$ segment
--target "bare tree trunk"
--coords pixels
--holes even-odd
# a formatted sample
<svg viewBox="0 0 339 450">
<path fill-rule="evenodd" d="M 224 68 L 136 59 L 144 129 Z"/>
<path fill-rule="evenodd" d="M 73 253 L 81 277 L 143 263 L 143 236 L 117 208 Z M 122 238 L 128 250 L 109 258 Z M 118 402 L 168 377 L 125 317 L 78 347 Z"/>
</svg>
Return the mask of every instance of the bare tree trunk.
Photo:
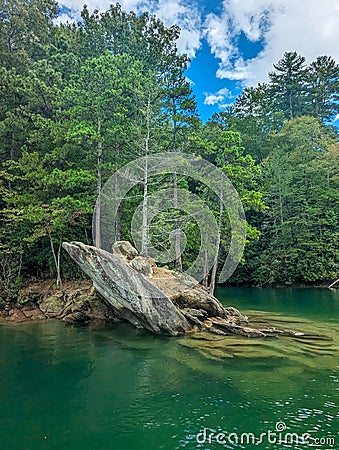
<svg viewBox="0 0 339 450">
<path fill-rule="evenodd" d="M 176 270 L 181 271 L 182 271 L 182 262 L 180 244 L 180 237 L 178 224 L 178 220 L 176 217 L 175 222 L 175 266 Z M 178 207 L 178 192 L 177 177 L 177 173 L 175 169 L 174 168 L 173 179 L 173 187 L 174 203 L 174 207 L 177 211 Z"/>
<path fill-rule="evenodd" d="M 145 165 L 145 171 L 144 186 L 143 195 L 142 218 L 142 236 L 141 249 L 141 253 L 143 256 L 147 256 L 148 250 L 148 216 L 147 218 L 148 212 L 148 158 L 146 154 Z"/>
<path fill-rule="evenodd" d="M 121 239 L 121 206 L 120 204 L 116 212 L 115 229 L 115 239 L 116 241 L 120 241 Z"/>
<path fill-rule="evenodd" d="M 122 205 L 120 204 L 116 212 L 115 231 L 115 240 L 120 242 L 121 238 L 121 221 Z M 115 158 L 116 166 L 115 170 L 117 170 L 118 166 L 118 158 L 120 150 L 119 145 L 119 144 L 116 140 L 115 145 Z M 115 192 L 119 191 L 117 183 L 117 179 L 116 178 L 115 185 Z"/>
<path fill-rule="evenodd" d="M 212 270 L 209 288 L 209 292 L 213 295 L 215 289 L 218 264 L 218 260 L 220 249 L 221 236 L 222 218 L 224 205 L 223 204 L 223 194 L 222 191 L 220 196 L 219 213 L 219 218 L 218 222 L 217 239 L 215 249 L 215 256 Z"/>
<path fill-rule="evenodd" d="M 95 246 L 101 248 L 101 229 L 100 225 L 101 205 L 100 196 L 101 192 L 102 176 L 101 168 L 102 152 L 102 140 L 100 132 L 101 132 L 101 122 L 99 118 L 98 125 L 97 129 L 99 138 L 97 148 L 97 200 L 96 204 L 95 225 Z"/>
<path fill-rule="evenodd" d="M 207 250 L 205 250 L 204 255 L 204 262 L 203 277 L 202 282 L 203 286 L 208 287 L 208 254 Z"/>
<path fill-rule="evenodd" d="M 62 244 L 59 245 L 58 254 L 58 256 L 55 251 L 52 235 L 48 229 L 46 229 L 47 232 L 49 237 L 51 250 L 52 252 L 54 262 L 56 270 L 57 275 L 57 279 L 56 281 L 58 287 L 59 285 L 62 289 L 62 282 L 60 266 L 61 245 Z"/>
<path fill-rule="evenodd" d="M 150 93 L 148 97 L 147 110 L 147 128 L 145 140 L 145 156 L 144 179 L 143 199 L 142 214 L 142 219 L 141 254 L 147 257 L 148 253 L 148 158 L 150 141 L 151 123 L 151 104 Z"/>
<path fill-rule="evenodd" d="M 175 222 L 175 267 L 177 271 L 182 271 L 182 261 L 180 245 L 180 239 L 178 223 L 178 219 L 176 217 Z M 178 210 L 178 186 L 177 173 L 174 167 L 173 178 L 173 191 L 174 209 Z M 176 152 L 177 150 L 177 123 L 175 119 L 173 121 L 173 151 Z"/>
<path fill-rule="evenodd" d="M 62 289 L 61 269 L 61 254 L 62 244 L 62 240 L 60 240 L 60 241 L 57 254 L 57 274 L 59 282 L 61 289 Z"/>
</svg>

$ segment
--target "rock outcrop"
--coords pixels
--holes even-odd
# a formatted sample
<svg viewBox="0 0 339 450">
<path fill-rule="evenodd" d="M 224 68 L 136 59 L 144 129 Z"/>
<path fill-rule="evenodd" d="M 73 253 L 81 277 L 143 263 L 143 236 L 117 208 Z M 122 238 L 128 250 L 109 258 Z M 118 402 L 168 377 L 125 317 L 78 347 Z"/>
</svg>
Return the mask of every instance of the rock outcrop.
<svg viewBox="0 0 339 450">
<path fill-rule="evenodd" d="M 293 330 L 268 326 L 268 321 L 257 323 L 255 327 L 249 325 L 247 317 L 232 307 L 225 308 L 221 303 L 193 278 L 181 273 L 172 271 L 165 267 L 158 267 L 153 259 L 141 256 L 127 240 L 114 243 L 111 253 L 78 242 L 64 243 L 63 247 L 93 281 L 76 281 L 64 283 L 62 289 L 56 287 L 53 282 L 44 282 L 33 284 L 19 291 L 16 303 L 11 302 L 0 305 L 0 320 L 15 322 L 43 319 L 60 319 L 69 324 L 92 324 L 100 327 L 104 324 L 112 324 L 125 321 L 156 334 L 174 335 L 191 333 L 192 338 L 212 334 L 221 336 L 236 335 L 253 338 L 276 337 L 287 336 L 296 338 L 303 337 L 304 333 Z"/>
<path fill-rule="evenodd" d="M 121 257 L 115 255 L 98 248 L 86 245 L 80 242 L 63 243 L 63 246 L 72 257 L 92 280 L 95 288 L 111 306 L 114 313 L 118 318 L 126 320 L 137 327 L 144 328 L 156 334 L 176 335 L 188 331 L 191 327 L 184 315 L 179 311 L 167 296 L 154 285 L 150 283 L 148 278 L 137 271 L 125 262 L 128 255 L 123 253 Z"/>
<path fill-rule="evenodd" d="M 64 243 L 63 247 L 92 280 L 95 288 L 111 306 L 115 316 L 128 321 L 137 327 L 141 327 L 157 334 L 175 335 L 200 330 L 206 330 L 218 334 L 239 334 L 250 337 L 262 337 L 266 334 L 249 327 L 247 318 L 234 308 L 225 308 L 221 303 L 193 278 L 181 273 L 174 272 L 166 268 L 157 267 L 153 259 L 140 256 L 134 247 L 128 242 L 120 241 L 113 244 L 112 253 L 78 242 Z"/>
<path fill-rule="evenodd" d="M 103 300 L 94 289 L 91 282 L 83 280 L 64 283 L 62 290 L 56 287 L 53 282 L 45 282 L 33 284 L 19 291 L 17 298 L 17 302 L 11 302 L 1 305 L 0 310 L 0 320 L 12 322 L 21 322 L 33 320 L 50 319 L 56 319 L 63 320 L 69 324 L 94 324 L 99 327 L 105 324 L 113 324 L 122 321 L 115 317 L 111 308 Z"/>
</svg>

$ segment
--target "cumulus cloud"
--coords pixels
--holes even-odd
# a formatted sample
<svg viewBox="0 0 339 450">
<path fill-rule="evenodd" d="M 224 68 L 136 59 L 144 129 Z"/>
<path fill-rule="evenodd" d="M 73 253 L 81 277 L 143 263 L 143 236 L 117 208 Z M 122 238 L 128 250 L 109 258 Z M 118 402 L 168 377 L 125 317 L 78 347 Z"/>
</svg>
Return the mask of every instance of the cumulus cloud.
<svg viewBox="0 0 339 450">
<path fill-rule="evenodd" d="M 180 53 L 187 53 L 189 57 L 194 58 L 197 51 L 201 45 L 202 31 L 201 15 L 197 5 L 194 1 L 188 2 L 184 0 L 151 0 L 142 2 L 139 11 L 146 10 L 163 20 L 166 26 L 170 26 L 174 24 L 178 25 L 181 29 L 181 34 L 177 44 Z"/>
<path fill-rule="evenodd" d="M 228 99 L 234 98 L 232 92 L 226 87 L 219 90 L 215 93 L 204 93 L 205 97 L 204 104 L 207 105 L 212 106 L 217 105 L 221 108 L 225 108 L 224 107 L 229 105 L 230 104 L 224 102 Z"/>
<path fill-rule="evenodd" d="M 337 114 L 334 120 L 334 122 L 339 121 L 339 114 Z"/>
<path fill-rule="evenodd" d="M 155 14 L 169 26 L 176 24 L 180 26 L 182 31 L 178 43 L 178 48 L 181 53 L 186 53 L 193 59 L 201 45 L 202 39 L 206 39 L 212 53 L 219 62 L 219 67 L 215 75 L 221 79 L 237 80 L 243 86 L 249 86 L 266 80 L 268 72 L 272 69 L 272 64 L 278 61 L 286 51 L 296 51 L 304 56 L 309 63 L 318 56 L 326 54 L 339 61 L 339 3 L 335 0 L 255 0 L 219 0 L 222 7 L 220 13 L 208 13 L 204 18 L 196 0 L 120 0 L 121 7 L 127 11 L 133 11 L 139 14 L 145 11 Z M 84 2 L 91 11 L 97 8 L 100 12 L 107 10 L 112 0 L 60 0 L 60 6 L 65 6 L 69 10 L 57 19 L 57 23 L 78 19 Z M 244 35 L 250 43 L 260 43 L 262 47 L 260 53 L 248 60 L 239 45 Z"/>
<path fill-rule="evenodd" d="M 204 24 L 204 34 L 213 54 L 219 61 L 219 68 L 217 72 L 217 77 L 240 81 L 246 87 L 266 80 L 268 71 L 272 69 L 272 64 L 282 58 L 284 51 L 296 51 L 306 57 L 309 62 L 313 60 L 318 56 L 326 54 L 339 61 L 339 26 L 339 3 L 332 0 L 306 0 L 224 0 L 221 15 L 208 14 Z M 245 35 L 250 42 L 261 42 L 263 47 L 262 51 L 252 59 L 244 59 L 238 47 L 241 34 Z"/>
<path fill-rule="evenodd" d="M 223 101 L 224 99 L 225 98 L 221 95 L 211 94 L 205 93 L 205 97 L 204 104 L 207 105 L 214 105 L 219 103 Z"/>
<path fill-rule="evenodd" d="M 133 11 L 139 14 L 146 11 L 157 16 L 169 27 L 175 24 L 181 28 L 181 34 L 177 44 L 180 53 L 187 53 L 189 57 L 194 58 L 197 51 L 201 45 L 202 31 L 201 15 L 197 5 L 194 1 L 187 2 L 184 0 L 120 0 L 119 2 L 123 10 L 128 11 Z M 73 17 L 81 11 L 84 3 L 86 3 L 90 11 L 97 9 L 100 11 L 106 11 L 113 0 L 60 0 L 60 6 L 65 6 L 71 13 L 68 17 Z M 67 20 L 66 14 L 62 16 L 57 23 L 59 23 Z"/>
</svg>

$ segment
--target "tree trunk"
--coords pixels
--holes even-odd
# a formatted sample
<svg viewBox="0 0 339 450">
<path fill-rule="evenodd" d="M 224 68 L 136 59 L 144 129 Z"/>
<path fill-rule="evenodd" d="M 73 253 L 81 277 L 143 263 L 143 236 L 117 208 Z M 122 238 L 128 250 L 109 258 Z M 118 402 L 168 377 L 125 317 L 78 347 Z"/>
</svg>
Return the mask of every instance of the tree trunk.
<svg viewBox="0 0 339 450">
<path fill-rule="evenodd" d="M 99 139 L 98 137 L 97 154 L 97 198 L 95 216 L 95 246 L 101 248 L 101 232 L 100 225 L 101 205 L 100 196 L 101 192 L 102 176 L 101 170 L 102 150 L 101 126 L 101 122 L 99 118 L 98 123 L 98 128 L 97 128 Z"/>
<path fill-rule="evenodd" d="M 208 254 L 207 250 L 205 250 L 204 255 L 204 262 L 203 277 L 202 282 L 203 286 L 208 287 Z"/>
<path fill-rule="evenodd" d="M 117 210 L 116 214 L 115 229 L 115 241 L 120 241 L 121 239 L 121 205 L 120 205 Z"/>
<path fill-rule="evenodd" d="M 151 121 L 151 100 L 150 93 L 148 97 L 147 110 L 147 128 L 145 140 L 145 157 L 144 180 L 143 198 L 142 215 L 142 224 L 141 247 L 141 253 L 144 257 L 148 255 L 148 158 L 150 141 Z"/>
<path fill-rule="evenodd" d="M 147 218 L 148 212 L 148 158 L 146 154 L 145 165 L 145 171 L 144 186 L 143 195 L 142 218 L 142 234 L 141 249 L 141 253 L 143 256 L 147 256 L 148 250 L 148 216 Z"/>
<path fill-rule="evenodd" d="M 49 230 L 47 228 L 46 230 L 50 240 L 50 244 L 57 275 L 56 284 L 62 288 L 61 268 L 60 266 L 61 248 L 62 243 L 60 243 L 58 251 L 58 254 L 56 254 L 54 246 L 54 244 L 52 236 Z"/>
<path fill-rule="evenodd" d="M 180 236 L 178 224 L 178 220 L 176 217 L 175 222 L 175 266 L 176 270 L 181 271 L 182 271 L 182 262 L 180 244 Z M 173 187 L 174 203 L 174 207 L 177 211 L 178 207 L 178 198 L 177 173 L 175 169 L 174 168 L 173 179 Z"/>
<path fill-rule="evenodd" d="M 115 225 L 115 241 L 120 241 L 121 239 L 121 221 L 122 205 L 120 204 L 117 209 Z M 116 140 L 115 145 L 115 159 L 116 165 L 115 170 L 117 170 L 118 166 L 118 158 L 120 150 L 119 144 Z M 119 192 L 119 187 L 117 184 L 117 180 L 116 178 L 115 185 L 115 192 Z M 117 202 L 120 199 L 116 199 Z"/>
<path fill-rule="evenodd" d="M 176 217 L 175 222 L 175 267 L 177 271 L 182 271 L 182 261 L 180 245 L 180 237 L 178 224 L 178 220 Z M 173 178 L 173 203 L 174 209 L 178 210 L 178 196 L 177 173 L 174 167 Z M 175 119 L 173 119 L 173 151 L 176 152 L 177 150 L 177 123 Z"/>
<path fill-rule="evenodd" d="M 215 257 L 212 270 L 210 283 L 209 288 L 209 293 L 213 295 L 215 289 L 218 264 L 218 259 L 220 248 L 221 236 L 222 218 L 224 205 L 223 204 L 223 195 L 222 191 L 220 196 L 219 213 L 218 227 L 217 234 L 217 240 L 215 250 Z"/>
</svg>

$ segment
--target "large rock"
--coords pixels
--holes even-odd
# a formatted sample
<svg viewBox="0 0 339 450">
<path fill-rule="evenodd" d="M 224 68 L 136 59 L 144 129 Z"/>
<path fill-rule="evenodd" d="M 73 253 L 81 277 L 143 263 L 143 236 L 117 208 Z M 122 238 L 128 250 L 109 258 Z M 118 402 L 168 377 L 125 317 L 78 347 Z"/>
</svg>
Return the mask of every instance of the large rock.
<svg viewBox="0 0 339 450">
<path fill-rule="evenodd" d="M 137 327 L 142 327 L 154 333 L 174 335 L 188 331 L 192 327 L 184 316 L 175 306 L 166 295 L 141 274 L 124 262 L 125 255 L 121 251 L 120 243 L 119 248 L 122 258 L 98 248 L 86 245 L 80 242 L 72 242 L 70 243 L 63 243 L 63 247 L 93 281 L 94 287 L 109 303 L 117 317 L 128 321 Z"/>
<path fill-rule="evenodd" d="M 142 327 L 154 333 L 174 335 L 198 329 L 205 330 L 219 334 L 235 333 L 239 334 L 239 329 L 248 325 L 247 318 L 234 308 L 224 308 L 221 303 L 193 278 L 188 275 L 157 266 L 152 259 L 139 256 L 137 251 L 126 241 L 118 241 L 112 247 L 113 253 L 109 253 L 101 249 L 78 242 L 64 243 L 64 247 L 70 255 L 93 281 L 94 287 L 112 307 L 115 316 L 128 321 L 138 327 Z M 243 335 L 248 335 L 249 329 Z M 223 328 L 222 324 L 229 325 Z M 210 321 L 216 318 L 216 322 Z"/>
</svg>

